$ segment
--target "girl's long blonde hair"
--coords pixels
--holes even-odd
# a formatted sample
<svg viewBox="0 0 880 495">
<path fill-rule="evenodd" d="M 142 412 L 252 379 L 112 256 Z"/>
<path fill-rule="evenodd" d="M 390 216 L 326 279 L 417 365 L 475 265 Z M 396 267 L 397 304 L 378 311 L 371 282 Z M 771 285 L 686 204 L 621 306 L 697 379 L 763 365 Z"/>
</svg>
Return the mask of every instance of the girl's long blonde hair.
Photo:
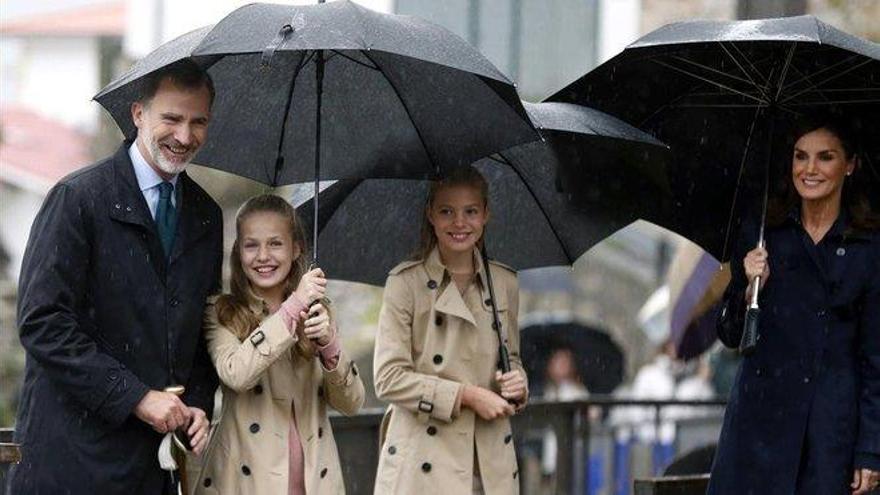
<svg viewBox="0 0 880 495">
<path fill-rule="evenodd" d="M 254 296 L 248 279 L 241 262 L 241 245 L 242 227 L 245 221 L 254 213 L 267 212 L 275 213 L 284 218 L 292 242 L 299 250 L 300 254 L 293 262 L 285 283 L 283 297 L 287 298 L 296 288 L 302 276 L 308 269 L 308 255 L 304 229 L 295 209 L 283 198 L 268 193 L 251 198 L 243 204 L 236 215 L 236 236 L 229 259 L 231 272 L 230 293 L 222 295 L 215 303 L 219 323 L 228 328 L 243 342 L 260 324 L 260 318 L 250 310 L 249 303 Z M 300 338 L 297 343 L 297 349 L 300 354 L 309 357 L 315 354 L 315 347 L 307 338 Z"/>
</svg>

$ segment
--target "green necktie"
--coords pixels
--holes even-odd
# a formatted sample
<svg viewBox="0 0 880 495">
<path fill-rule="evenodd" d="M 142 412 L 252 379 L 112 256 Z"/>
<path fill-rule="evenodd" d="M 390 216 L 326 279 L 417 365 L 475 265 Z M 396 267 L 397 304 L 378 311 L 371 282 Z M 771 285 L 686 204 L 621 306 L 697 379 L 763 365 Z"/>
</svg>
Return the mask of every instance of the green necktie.
<svg viewBox="0 0 880 495">
<path fill-rule="evenodd" d="M 159 189 L 160 195 L 155 218 L 158 233 L 167 259 L 170 255 L 174 240 L 177 220 L 177 212 L 171 200 L 174 189 L 174 186 L 168 182 L 163 182 L 158 185 Z"/>
</svg>

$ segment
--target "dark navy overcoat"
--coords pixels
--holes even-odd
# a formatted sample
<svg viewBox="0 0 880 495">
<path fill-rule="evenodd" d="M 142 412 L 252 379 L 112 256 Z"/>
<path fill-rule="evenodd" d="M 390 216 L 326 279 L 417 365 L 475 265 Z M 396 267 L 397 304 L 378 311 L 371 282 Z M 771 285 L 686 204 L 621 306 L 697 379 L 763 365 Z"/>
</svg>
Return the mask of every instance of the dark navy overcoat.
<svg viewBox="0 0 880 495">
<path fill-rule="evenodd" d="M 766 239 L 771 274 L 760 296 L 760 338 L 755 352 L 743 359 L 729 400 L 708 493 L 738 495 L 809 494 L 826 495 L 849 494 L 854 466 L 880 469 L 880 236 L 877 232 L 852 230 L 844 212 L 819 244 L 814 244 L 799 222 L 800 214 L 795 211 L 780 226 L 767 228 Z M 720 339 L 730 347 L 738 346 L 742 333 L 746 283 L 741 259 L 756 245 L 757 229 L 747 227 L 731 259 L 732 279 L 718 327 Z"/>
<path fill-rule="evenodd" d="M 186 386 L 185 402 L 211 414 L 217 378 L 209 359 L 201 329 L 205 299 L 219 287 L 222 258 L 222 213 L 205 191 L 182 172 L 177 183 L 179 212 L 176 235 L 170 258 L 166 260 L 151 214 L 140 190 L 127 151 L 128 141 L 115 155 L 62 179 L 49 193 L 32 226 L 20 277 L 18 312 L 19 335 L 27 354 L 25 376 L 14 436 L 21 447 L 23 460 L 9 471 L 9 493 L 20 495 L 39 494 L 161 494 L 168 479 L 157 463 L 157 449 L 162 436 L 134 416 L 132 410 L 149 389 L 160 389 L 173 383 Z"/>
</svg>

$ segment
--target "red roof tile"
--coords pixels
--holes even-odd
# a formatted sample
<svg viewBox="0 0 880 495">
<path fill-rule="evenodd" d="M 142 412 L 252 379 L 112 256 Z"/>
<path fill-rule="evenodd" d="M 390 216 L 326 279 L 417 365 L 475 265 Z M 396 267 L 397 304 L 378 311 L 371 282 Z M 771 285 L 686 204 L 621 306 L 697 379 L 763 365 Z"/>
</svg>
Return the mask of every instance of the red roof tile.
<svg viewBox="0 0 880 495">
<path fill-rule="evenodd" d="M 0 111 L 0 180 L 13 183 L 21 187 L 45 191 L 61 178 L 92 161 L 89 148 L 90 142 L 89 136 L 53 119 L 42 116 L 31 110 L 18 106 L 1 106 Z"/>
<path fill-rule="evenodd" d="M 17 17 L 0 22 L 0 35 L 15 36 L 32 36 L 36 35 L 53 36 L 123 36 L 125 28 L 125 19 L 126 7 L 125 2 L 101 3 L 81 6 L 58 11 Z"/>
</svg>

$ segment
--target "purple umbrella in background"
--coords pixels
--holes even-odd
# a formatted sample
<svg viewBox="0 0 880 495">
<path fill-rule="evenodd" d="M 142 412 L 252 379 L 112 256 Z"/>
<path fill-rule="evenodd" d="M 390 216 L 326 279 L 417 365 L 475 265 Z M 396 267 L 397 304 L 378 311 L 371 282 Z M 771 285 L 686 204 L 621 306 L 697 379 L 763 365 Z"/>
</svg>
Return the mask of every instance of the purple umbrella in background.
<svg viewBox="0 0 880 495">
<path fill-rule="evenodd" d="M 713 344 L 716 338 L 715 323 L 716 311 L 724 291 L 730 279 L 729 264 L 722 265 L 712 256 L 693 243 L 687 242 L 680 247 L 671 263 L 667 278 L 670 294 L 670 338 L 675 345 L 678 358 L 686 360 L 699 356 Z"/>
</svg>

